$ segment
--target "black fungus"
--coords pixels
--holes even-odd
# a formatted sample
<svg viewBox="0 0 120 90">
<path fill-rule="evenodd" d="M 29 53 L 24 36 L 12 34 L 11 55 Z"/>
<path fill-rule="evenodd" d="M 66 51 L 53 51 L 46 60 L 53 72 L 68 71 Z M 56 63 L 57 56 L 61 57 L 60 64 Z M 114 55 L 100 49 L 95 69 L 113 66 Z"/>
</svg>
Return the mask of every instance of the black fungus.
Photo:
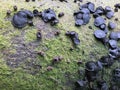
<svg viewBox="0 0 120 90">
<path fill-rule="evenodd" d="M 36 35 L 37 39 L 37 40 L 41 40 L 42 39 L 42 35 L 40 31 L 38 31 Z"/>
<path fill-rule="evenodd" d="M 109 22 L 108 25 L 109 29 L 115 29 L 116 28 L 116 24 L 112 22 Z"/>
<path fill-rule="evenodd" d="M 62 56 L 57 56 L 53 58 L 53 64 L 60 62 L 63 58 Z"/>
<path fill-rule="evenodd" d="M 75 22 L 75 26 L 80 26 L 84 24 L 82 23 L 84 23 L 82 19 L 77 19 Z"/>
<path fill-rule="evenodd" d="M 74 12 L 75 22 L 75 26 L 79 26 L 88 24 L 90 20 L 91 16 L 90 17 L 90 12 L 88 8 L 81 8 L 80 11 Z M 85 6 L 84 5 L 84 7 L 85 7 Z"/>
<path fill-rule="evenodd" d="M 11 15 L 11 11 L 9 10 L 7 10 L 6 15 L 9 16 Z"/>
<path fill-rule="evenodd" d="M 109 44 L 110 48 L 115 49 L 119 46 L 117 46 L 117 41 L 115 40 L 109 40 Z"/>
<path fill-rule="evenodd" d="M 102 6 L 98 6 L 100 7 L 97 7 L 94 13 L 93 14 L 93 15 L 95 18 L 104 14 L 104 10 Z"/>
<path fill-rule="evenodd" d="M 118 32 L 111 32 L 109 36 L 110 39 L 114 40 L 118 40 L 119 38 L 119 36 Z"/>
<path fill-rule="evenodd" d="M 89 14 L 83 14 L 83 21 L 84 23 L 83 24 L 85 25 L 89 23 L 90 18 L 91 18 Z"/>
<path fill-rule="evenodd" d="M 106 36 L 105 32 L 101 30 L 96 30 L 94 33 L 95 38 L 96 38 L 100 40 L 104 39 Z"/>
<path fill-rule="evenodd" d="M 102 24 L 98 27 L 102 30 L 105 30 L 106 26 L 106 24 Z"/>
<path fill-rule="evenodd" d="M 107 81 L 101 80 L 97 82 L 97 86 L 99 90 L 109 90 L 108 86 L 106 82 Z"/>
<path fill-rule="evenodd" d="M 58 23 L 59 22 L 57 18 L 56 19 L 56 14 L 55 13 L 52 9 L 48 8 L 50 9 L 47 9 L 42 12 L 42 17 L 43 21 L 47 23 L 47 22 L 51 22 L 51 25 L 54 25 Z"/>
<path fill-rule="evenodd" d="M 106 67 L 112 66 L 114 62 L 114 59 L 108 55 L 109 56 L 102 56 L 99 61 L 100 61 L 101 64 Z"/>
<path fill-rule="evenodd" d="M 58 17 L 63 17 L 64 16 L 64 12 L 60 12 L 58 15 Z"/>
<path fill-rule="evenodd" d="M 50 25 L 51 23 L 51 26 L 58 24 L 56 23 L 59 23 L 59 20 L 58 19 L 54 19 L 56 20 L 51 21 Z"/>
<path fill-rule="evenodd" d="M 26 26 L 26 25 L 28 21 L 27 16 L 25 13 L 21 12 L 18 13 L 13 16 L 12 22 L 13 26 L 20 29 Z"/>
<path fill-rule="evenodd" d="M 120 3 L 118 3 L 114 5 L 115 8 L 119 8 L 120 10 Z"/>
<path fill-rule="evenodd" d="M 115 7 L 114 12 L 118 12 L 118 8 L 116 8 Z"/>
<path fill-rule="evenodd" d="M 105 19 L 104 18 L 100 16 L 101 17 L 97 17 L 94 22 L 94 25 L 98 27 L 103 24 L 105 24 Z"/>
<path fill-rule="evenodd" d="M 95 7 L 94 3 L 90 2 L 88 4 L 88 8 L 91 13 L 94 13 L 95 11 Z"/>
<path fill-rule="evenodd" d="M 109 49 L 109 56 L 113 58 L 115 58 L 115 59 L 120 57 L 120 52 L 119 48 L 115 48 L 117 49 Z"/>
<path fill-rule="evenodd" d="M 113 71 L 112 78 L 113 82 L 118 86 L 120 85 L 120 68 L 115 68 Z"/>
<path fill-rule="evenodd" d="M 18 7 L 17 9 L 17 6 L 13 6 L 14 11 L 17 11 Z"/>
<path fill-rule="evenodd" d="M 105 12 L 109 12 L 113 10 L 112 9 L 110 6 L 106 6 L 105 8 Z"/>
<path fill-rule="evenodd" d="M 18 12 L 13 16 L 12 21 L 13 26 L 20 29 L 26 26 L 26 25 L 28 21 L 28 19 L 32 19 L 33 17 L 33 15 L 31 11 L 25 10 L 23 10 Z"/>
<path fill-rule="evenodd" d="M 70 37 L 74 44 L 75 45 L 81 44 L 80 43 L 80 39 L 79 41 L 78 33 L 77 33 L 74 31 L 68 31 L 67 30 L 66 35 Z"/>
<path fill-rule="evenodd" d="M 89 29 L 92 29 L 92 26 L 88 26 Z"/>
<path fill-rule="evenodd" d="M 114 12 L 113 12 L 111 7 L 107 6 L 105 8 L 105 16 L 109 19 L 110 19 L 114 16 Z"/>
<path fill-rule="evenodd" d="M 34 9 L 33 12 L 34 16 L 38 16 L 39 11 L 36 9 Z"/>
<path fill-rule="evenodd" d="M 110 19 L 114 16 L 114 12 L 112 11 L 108 12 L 107 11 L 106 16 L 109 20 Z"/>
<path fill-rule="evenodd" d="M 102 64 L 99 62 L 90 61 L 86 63 L 85 66 L 86 66 L 85 71 L 85 76 L 89 82 L 91 82 L 97 79 L 98 77 L 98 73 L 102 68 Z"/>
<path fill-rule="evenodd" d="M 83 14 L 90 14 L 90 12 L 88 8 L 82 8 L 80 12 Z"/>
</svg>

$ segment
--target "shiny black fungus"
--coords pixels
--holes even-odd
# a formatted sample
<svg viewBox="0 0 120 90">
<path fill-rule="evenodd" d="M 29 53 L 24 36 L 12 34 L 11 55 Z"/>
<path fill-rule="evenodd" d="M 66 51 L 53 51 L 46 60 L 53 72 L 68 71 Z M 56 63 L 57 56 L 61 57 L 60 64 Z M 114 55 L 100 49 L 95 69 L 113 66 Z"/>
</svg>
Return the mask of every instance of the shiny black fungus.
<svg viewBox="0 0 120 90">
<path fill-rule="evenodd" d="M 96 72 L 85 70 L 85 76 L 88 81 L 88 82 L 92 82 L 96 80 L 98 77 L 98 72 Z"/>
<path fill-rule="evenodd" d="M 120 68 L 117 68 L 113 70 L 112 78 L 113 77 L 112 79 L 115 84 L 117 84 L 118 87 L 120 84 Z"/>
<path fill-rule="evenodd" d="M 36 9 L 34 9 L 33 12 L 34 16 L 38 16 L 39 11 Z"/>
<path fill-rule="evenodd" d="M 20 29 L 26 26 L 28 21 L 26 14 L 21 12 L 22 13 L 18 13 L 13 16 L 12 22 L 13 26 Z"/>
<path fill-rule="evenodd" d="M 56 15 L 54 11 L 53 10 L 49 8 L 50 9 L 45 9 L 42 13 L 42 17 L 43 21 L 47 23 L 47 22 L 51 22 L 52 20 L 52 25 L 58 22 L 57 18 L 56 20 Z"/>
<path fill-rule="evenodd" d="M 99 8 L 98 6 L 93 14 L 93 15 L 96 19 L 97 16 L 100 16 L 104 14 L 104 10 L 102 6 L 99 6 Z"/>
<path fill-rule="evenodd" d="M 113 57 L 112 59 L 109 55 L 107 56 L 102 56 L 99 61 L 102 65 L 103 66 L 108 67 L 113 65 L 114 61 Z"/>
<path fill-rule="evenodd" d="M 108 12 L 107 11 L 106 16 L 109 20 L 110 19 L 114 16 L 114 12 L 112 11 Z"/>
<path fill-rule="evenodd" d="M 42 39 L 42 35 L 40 31 L 39 30 L 36 34 L 37 40 L 41 40 Z"/>
<path fill-rule="evenodd" d="M 83 14 L 83 21 L 84 23 L 83 24 L 85 25 L 89 23 L 91 17 L 90 14 Z"/>
<path fill-rule="evenodd" d="M 111 29 L 115 29 L 116 28 L 116 24 L 113 22 L 109 22 L 108 24 L 108 28 Z"/>
<path fill-rule="evenodd" d="M 106 24 L 102 24 L 98 27 L 102 30 L 105 30 L 106 26 Z"/>
<path fill-rule="evenodd" d="M 68 31 L 67 30 L 66 35 L 70 37 L 74 44 L 75 45 L 76 45 L 80 44 L 80 40 L 78 36 L 78 35 L 79 34 L 74 31 Z"/>
<path fill-rule="evenodd" d="M 95 7 L 94 3 L 90 2 L 86 3 L 88 4 L 88 8 L 91 13 L 94 13 L 95 11 Z"/>
<path fill-rule="evenodd" d="M 89 29 L 93 29 L 92 26 L 88 26 Z"/>
<path fill-rule="evenodd" d="M 75 26 L 80 26 L 84 24 L 82 23 L 84 23 L 82 19 L 77 19 L 75 22 Z"/>
<path fill-rule="evenodd" d="M 17 6 L 13 6 L 14 11 L 17 11 L 18 10 Z"/>
<path fill-rule="evenodd" d="M 109 39 L 110 38 L 105 37 L 107 38 L 102 39 L 102 43 L 106 46 L 108 45 Z"/>
<path fill-rule="evenodd" d="M 31 11 L 25 10 L 24 10 L 17 12 L 13 17 L 11 23 L 12 21 L 13 26 L 20 29 L 26 26 L 28 21 L 28 19 L 32 19 L 33 17 L 33 15 Z"/>
<path fill-rule="evenodd" d="M 83 14 L 81 13 L 79 13 L 75 15 L 75 19 L 82 19 L 83 18 Z"/>
<path fill-rule="evenodd" d="M 58 19 L 54 19 L 56 20 L 51 21 L 50 25 L 51 23 L 51 26 L 58 24 L 56 23 L 59 23 L 59 20 Z"/>
<path fill-rule="evenodd" d="M 117 46 L 117 41 L 115 40 L 109 40 L 109 44 L 110 48 L 115 49 L 119 46 Z"/>
<path fill-rule="evenodd" d="M 83 14 L 90 14 L 90 12 L 88 8 L 82 8 L 80 12 Z"/>
<path fill-rule="evenodd" d="M 114 16 L 114 12 L 113 12 L 111 7 L 107 6 L 105 8 L 105 16 L 109 19 L 110 19 Z"/>
<path fill-rule="evenodd" d="M 117 49 L 109 49 L 109 56 L 116 59 L 120 57 L 120 48 L 115 48 Z"/>
<path fill-rule="evenodd" d="M 109 90 L 109 88 L 106 82 L 107 81 L 101 80 L 99 81 L 97 81 L 97 86 L 99 90 Z"/>
<path fill-rule="evenodd" d="M 89 23 L 91 17 L 90 15 L 89 12 L 88 12 L 89 10 L 84 8 L 80 12 L 76 12 L 74 13 L 74 17 L 75 17 L 75 26 L 81 26 L 81 25 L 85 25 Z M 88 11 L 87 10 L 88 10 Z"/>
<path fill-rule="evenodd" d="M 98 73 L 101 69 L 102 71 L 102 67 L 103 68 L 101 63 L 98 61 L 99 62 L 90 61 L 86 63 L 85 66 L 86 66 L 85 69 L 85 76 L 89 82 L 91 82 L 97 79 L 98 77 Z"/>
<path fill-rule="evenodd" d="M 118 3 L 114 5 L 115 8 L 119 8 L 120 10 L 120 3 Z"/>
<path fill-rule="evenodd" d="M 113 10 L 112 9 L 110 6 L 106 6 L 105 8 L 105 12 L 109 12 Z"/>
<path fill-rule="evenodd" d="M 115 7 L 114 12 L 118 12 L 118 8 L 116 8 Z"/>
<path fill-rule="evenodd" d="M 83 8 L 88 8 L 88 4 L 86 3 L 79 6 L 81 7 L 79 9 L 81 10 Z"/>
<path fill-rule="evenodd" d="M 120 32 L 111 32 L 109 36 L 110 39 L 114 40 L 118 40 L 120 37 L 120 33 L 119 35 Z"/>
<path fill-rule="evenodd" d="M 28 19 L 33 19 L 34 16 L 32 12 L 28 10 L 23 10 L 22 12 L 26 13 Z"/>
<path fill-rule="evenodd" d="M 84 68 L 88 71 L 98 72 L 98 71 L 102 69 L 102 64 L 98 61 L 99 62 L 90 61 L 85 64 L 86 68 Z"/>
<path fill-rule="evenodd" d="M 63 17 L 64 16 L 64 12 L 60 12 L 58 15 L 58 17 Z"/>
<path fill-rule="evenodd" d="M 101 40 L 103 40 L 106 36 L 105 32 L 102 30 L 96 30 L 95 32 L 94 30 L 94 35 L 96 39 Z"/>
<path fill-rule="evenodd" d="M 7 10 L 6 15 L 9 16 L 11 15 L 11 11 L 9 10 Z"/>
<path fill-rule="evenodd" d="M 107 27 L 103 30 L 105 33 L 106 35 L 109 31 Z"/>
<path fill-rule="evenodd" d="M 96 18 L 100 16 L 96 11 L 94 14 L 93 12 L 93 17 Z"/>
<path fill-rule="evenodd" d="M 104 18 L 100 16 L 101 17 L 97 17 L 94 22 L 94 25 L 98 27 L 103 24 L 105 24 L 105 19 Z"/>
<path fill-rule="evenodd" d="M 62 56 L 58 56 L 54 57 L 52 63 L 53 61 L 53 64 L 60 62 L 63 58 Z"/>
</svg>

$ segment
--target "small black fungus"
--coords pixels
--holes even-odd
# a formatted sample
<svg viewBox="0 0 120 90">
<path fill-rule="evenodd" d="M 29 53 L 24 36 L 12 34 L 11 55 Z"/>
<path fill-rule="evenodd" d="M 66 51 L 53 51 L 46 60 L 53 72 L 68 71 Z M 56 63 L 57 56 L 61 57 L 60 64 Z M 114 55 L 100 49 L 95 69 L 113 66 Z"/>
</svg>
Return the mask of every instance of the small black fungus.
<svg viewBox="0 0 120 90">
<path fill-rule="evenodd" d="M 14 11 L 17 11 L 18 10 L 17 6 L 13 6 Z"/>
<path fill-rule="evenodd" d="M 78 33 L 77 33 L 74 31 L 68 31 L 67 30 L 66 35 L 70 37 L 74 44 L 75 45 L 81 44 L 80 43 L 80 39 L 79 41 Z"/>
<path fill-rule="evenodd" d="M 114 61 L 113 57 L 112 59 L 109 55 L 107 56 L 102 56 L 99 61 L 102 65 L 102 66 L 109 67 L 113 65 Z"/>
<path fill-rule="evenodd" d="M 40 31 L 38 31 L 36 35 L 37 39 L 37 40 L 41 40 L 42 39 L 42 35 Z"/>
<path fill-rule="evenodd" d="M 58 15 L 58 17 L 63 17 L 64 16 L 64 12 L 60 12 Z"/>
<path fill-rule="evenodd" d="M 11 11 L 9 10 L 7 10 L 6 15 L 9 16 L 11 15 Z"/>
</svg>

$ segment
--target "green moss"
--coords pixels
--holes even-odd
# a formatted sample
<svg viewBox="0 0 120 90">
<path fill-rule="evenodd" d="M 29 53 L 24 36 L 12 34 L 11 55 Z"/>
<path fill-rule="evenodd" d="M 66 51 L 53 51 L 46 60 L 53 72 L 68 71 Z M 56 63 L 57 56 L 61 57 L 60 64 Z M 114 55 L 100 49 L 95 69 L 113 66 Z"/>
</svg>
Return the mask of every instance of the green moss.
<svg viewBox="0 0 120 90">
<path fill-rule="evenodd" d="M 2 35 L 0 35 L 0 49 L 2 49 L 10 46 L 10 43 L 8 42 L 8 38 L 7 38 Z"/>
<path fill-rule="evenodd" d="M 36 40 L 36 36 L 37 30 L 35 29 L 32 29 L 28 30 L 24 33 L 26 33 L 25 36 L 25 40 L 28 42 L 35 41 Z"/>
</svg>

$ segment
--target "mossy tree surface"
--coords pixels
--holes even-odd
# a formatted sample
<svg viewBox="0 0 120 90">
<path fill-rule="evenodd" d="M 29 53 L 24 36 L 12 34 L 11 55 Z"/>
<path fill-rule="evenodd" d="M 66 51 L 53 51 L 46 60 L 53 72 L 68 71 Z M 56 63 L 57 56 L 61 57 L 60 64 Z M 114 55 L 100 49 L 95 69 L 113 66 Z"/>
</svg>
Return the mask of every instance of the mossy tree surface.
<svg viewBox="0 0 120 90">
<path fill-rule="evenodd" d="M 104 47 L 102 43 L 96 40 L 93 35 L 94 30 L 98 29 L 93 25 L 94 18 L 91 18 L 90 23 L 84 26 L 79 27 L 75 27 L 74 25 L 75 21 L 74 22 L 73 12 L 79 9 L 79 8 L 78 4 L 74 3 L 73 4 L 73 0 L 68 0 L 68 3 L 63 2 L 59 2 L 59 0 L 36 0 L 36 2 L 29 1 L 28 3 L 24 1 L 26 0 L 0 0 L 0 54 L 0 90 L 73 90 L 74 86 L 74 82 L 79 79 L 83 76 L 78 74 L 78 70 L 84 70 L 84 66 L 85 62 L 90 61 L 94 61 L 98 60 L 101 56 L 106 55 L 107 55 L 108 51 L 107 48 Z M 22 8 L 30 10 L 37 9 L 40 11 L 45 10 L 43 9 L 51 8 L 55 10 L 56 14 L 60 12 L 64 12 L 65 16 L 61 18 L 59 18 L 59 22 L 60 23 L 53 27 L 52 28 L 49 24 L 45 24 L 40 18 L 34 18 L 33 21 L 35 25 L 36 26 L 32 27 L 26 26 L 25 28 L 21 29 L 17 29 L 13 27 L 10 21 L 15 12 L 13 11 L 13 7 L 15 4 L 18 8 L 19 11 Z M 65 36 L 65 31 L 75 31 L 79 34 L 80 42 L 81 40 L 80 45 L 74 48 L 73 52 L 69 50 L 73 45 L 70 39 Z M 108 2 L 109 1 L 103 0 L 90 0 L 90 1 L 95 3 L 96 7 L 100 5 L 104 7 L 106 6 L 110 6 L 114 9 L 114 4 L 119 2 L 119 0 L 112 0 Z M 111 75 L 111 70 L 115 68 L 120 66 L 120 65 L 117 61 L 110 69 L 105 69 L 106 73 L 104 77 L 105 80 L 109 80 L 109 76 Z M 63 60 L 59 63 L 52 65 L 52 58 L 58 56 L 62 56 Z M 41 30 L 43 38 L 40 42 L 36 41 L 36 33 L 39 29 Z M 39 51 L 43 51 L 45 52 L 45 56 L 43 57 L 36 54 Z M 54 31 L 59 31 L 62 33 L 58 36 L 54 36 Z M 114 21 L 114 18 L 119 18 L 120 20 L 119 16 L 120 12 L 119 12 L 115 14 L 115 17 L 110 21 Z M 7 10 L 11 10 L 11 16 L 7 17 L 6 12 Z M 52 66 L 54 70 L 48 71 L 47 71 L 47 66 Z M 120 24 L 119 20 L 117 23 L 117 28 L 114 30 L 117 31 L 120 29 L 119 23 Z M 84 63 L 78 66 L 77 63 L 79 60 L 83 62 Z M 92 26 L 93 28 L 92 30 L 87 28 L 89 27 L 87 26 Z M 21 57 L 27 55 L 28 57 L 23 58 L 23 61 Z M 83 4 L 87 2 L 87 0 L 84 0 Z M 24 48 L 20 51 L 20 47 Z M 31 52 L 34 54 L 32 58 L 32 56 Z"/>
</svg>

